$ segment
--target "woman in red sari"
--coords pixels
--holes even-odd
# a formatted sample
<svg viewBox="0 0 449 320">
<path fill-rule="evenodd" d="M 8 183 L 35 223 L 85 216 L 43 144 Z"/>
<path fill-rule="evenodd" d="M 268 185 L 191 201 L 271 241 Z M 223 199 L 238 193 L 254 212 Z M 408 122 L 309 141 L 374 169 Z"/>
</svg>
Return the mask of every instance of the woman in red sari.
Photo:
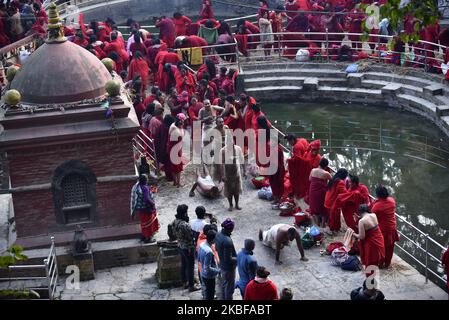
<svg viewBox="0 0 449 320">
<path fill-rule="evenodd" d="M 314 217 L 315 221 L 318 226 L 324 227 L 328 219 L 328 212 L 324 205 L 328 182 L 332 177 L 330 173 L 326 170 L 328 166 L 328 160 L 325 158 L 321 158 L 318 168 L 312 169 L 309 180 L 310 180 L 309 195 L 308 197 L 310 214 Z"/>
<path fill-rule="evenodd" d="M 390 265 L 392 258 L 394 252 L 395 242 L 399 241 L 399 236 L 397 231 L 396 218 L 395 214 L 396 210 L 396 204 L 394 198 L 390 197 L 387 188 L 379 184 L 376 189 L 376 195 L 377 199 L 372 206 L 371 210 L 377 217 L 379 222 L 379 226 L 381 231 L 384 238 L 385 248 L 385 262 L 383 267 L 388 268 Z"/>
<path fill-rule="evenodd" d="M 371 213 L 367 205 L 361 205 L 359 209 L 360 219 L 358 225 L 359 233 L 354 233 L 353 236 L 357 239 L 359 239 L 359 251 L 362 264 L 367 268 L 370 266 L 376 266 L 378 267 L 383 265 L 385 258 L 385 248 L 383 235 L 379 227 L 377 216 L 373 213 Z M 366 274 L 368 277 L 370 274 Z"/>
<path fill-rule="evenodd" d="M 168 163 L 168 171 L 172 174 L 174 182 L 173 185 L 179 188 L 181 187 L 180 180 L 182 170 L 183 172 L 182 151 L 182 142 L 184 135 L 184 128 L 185 122 L 187 118 L 183 113 L 176 114 L 175 122 L 171 126 L 169 130 L 169 134 L 167 143 Z M 176 149 L 178 150 L 176 153 Z"/>
<path fill-rule="evenodd" d="M 332 233 L 340 231 L 341 226 L 341 218 L 340 209 L 336 205 L 338 195 L 347 192 L 345 180 L 348 175 L 348 171 L 341 167 L 329 182 L 328 187 L 325 198 L 325 202 L 324 206 L 329 210 L 329 228 Z"/>
<path fill-rule="evenodd" d="M 141 79 L 142 83 L 142 88 L 141 95 L 145 100 L 145 96 L 147 85 L 147 81 L 149 73 L 150 70 L 147 62 L 140 51 L 136 51 L 131 62 L 129 66 L 128 75 L 128 80 L 133 80 L 133 78 L 137 75 L 139 75 Z"/>
<path fill-rule="evenodd" d="M 214 18 L 214 14 L 212 9 L 211 2 L 210 0 L 203 0 L 202 8 L 199 14 L 199 19 L 212 19 Z"/>
<path fill-rule="evenodd" d="M 157 216 L 157 213 L 154 200 L 151 192 L 147 184 L 149 180 L 145 174 L 141 174 L 139 177 L 139 181 L 133 186 L 131 194 L 131 215 L 134 220 L 136 214 L 138 215 L 141 223 L 142 239 L 143 243 L 153 243 L 157 241 L 154 238 L 154 234 L 159 230 L 160 226 Z"/>
</svg>

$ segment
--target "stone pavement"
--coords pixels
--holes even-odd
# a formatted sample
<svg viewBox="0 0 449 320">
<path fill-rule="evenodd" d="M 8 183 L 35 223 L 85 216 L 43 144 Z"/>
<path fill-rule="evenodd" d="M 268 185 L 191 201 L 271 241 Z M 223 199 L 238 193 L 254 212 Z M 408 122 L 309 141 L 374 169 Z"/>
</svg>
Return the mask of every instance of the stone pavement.
<svg viewBox="0 0 449 320">
<path fill-rule="evenodd" d="M 192 166 L 188 166 L 182 180 L 184 187 L 176 189 L 166 182 L 160 184 L 156 200 L 162 229 L 156 237 L 158 240 L 167 239 L 166 233 L 167 225 L 173 220 L 177 205 L 183 203 L 189 205 L 189 216 L 195 218 L 194 208 L 198 205 L 204 205 L 208 212 L 216 214 L 220 222 L 229 217 L 235 220 L 236 226 L 232 237 L 237 251 L 241 250 L 245 238 L 253 238 L 256 242 L 255 256 L 259 264 L 267 267 L 271 273 L 270 277 L 278 287 L 279 291 L 285 287 L 293 288 L 294 299 L 303 300 L 317 299 L 328 300 L 348 299 L 351 290 L 360 286 L 365 278 L 362 272 L 350 272 L 331 265 L 329 256 L 321 256 L 319 246 L 305 251 L 309 262 L 300 261 L 300 256 L 295 243 L 281 251 L 282 265 L 275 265 L 274 251 L 265 247 L 258 240 L 258 229 L 267 229 L 276 223 L 293 223 L 293 217 L 279 217 L 279 211 L 272 210 L 269 202 L 258 199 L 256 190 L 246 181 L 241 205 L 244 210 L 227 212 L 227 200 L 223 198 L 213 201 L 204 198 L 197 193 L 193 198 L 188 197 L 188 193 L 193 182 Z M 61 299 L 200 299 L 202 295 L 198 292 L 192 293 L 180 288 L 165 290 L 158 289 L 155 277 L 156 263 L 136 265 L 96 271 L 96 280 L 82 282 L 78 291 L 66 290 L 62 284 L 58 289 L 58 295 Z M 447 300 L 449 295 L 430 281 L 426 285 L 424 276 L 397 256 L 395 256 L 391 268 L 380 272 L 380 288 L 389 300 L 402 299 Z M 336 239 L 326 238 L 326 243 L 342 239 L 343 233 Z M 241 299 L 238 289 L 234 295 L 235 299 Z"/>
</svg>

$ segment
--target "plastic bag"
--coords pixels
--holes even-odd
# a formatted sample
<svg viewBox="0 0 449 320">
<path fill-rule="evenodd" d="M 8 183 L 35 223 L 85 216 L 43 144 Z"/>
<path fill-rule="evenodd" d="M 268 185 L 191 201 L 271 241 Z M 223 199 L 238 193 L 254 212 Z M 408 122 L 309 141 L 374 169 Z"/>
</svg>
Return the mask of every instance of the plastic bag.
<svg viewBox="0 0 449 320">
<path fill-rule="evenodd" d="M 350 65 L 346 68 L 346 72 L 349 73 L 356 73 L 358 70 L 358 64 L 352 64 Z"/>
<path fill-rule="evenodd" d="M 304 62 L 309 60 L 309 51 L 306 49 L 299 49 L 296 54 L 296 61 L 300 62 Z"/>
<path fill-rule="evenodd" d="M 258 197 L 259 199 L 268 200 L 270 201 L 273 200 L 273 195 L 271 187 L 270 186 L 268 187 L 262 187 L 258 192 Z"/>
</svg>

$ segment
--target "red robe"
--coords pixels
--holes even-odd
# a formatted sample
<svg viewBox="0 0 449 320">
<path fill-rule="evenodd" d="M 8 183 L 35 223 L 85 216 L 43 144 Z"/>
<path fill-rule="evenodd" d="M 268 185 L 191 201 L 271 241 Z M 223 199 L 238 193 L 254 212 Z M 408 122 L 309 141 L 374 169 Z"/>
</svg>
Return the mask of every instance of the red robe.
<svg viewBox="0 0 449 320">
<path fill-rule="evenodd" d="M 274 197 L 281 198 L 284 192 L 284 178 L 285 174 L 284 159 L 283 149 L 280 144 L 278 144 L 277 149 L 278 156 L 277 159 L 278 163 L 277 164 L 277 170 L 275 174 L 269 176 L 269 180 L 272 191 Z M 267 149 L 270 150 L 269 142 L 267 142 Z"/>
<path fill-rule="evenodd" d="M 244 56 L 248 56 L 249 52 L 248 51 L 248 33 L 246 34 L 235 34 L 235 40 L 237 41 L 237 45 L 239 52 L 243 54 Z"/>
<path fill-rule="evenodd" d="M 176 69 L 175 76 L 176 85 L 176 89 L 178 93 L 182 93 L 183 91 L 187 91 L 190 95 L 194 93 L 195 85 L 195 80 L 193 76 L 190 72 L 186 72 L 185 76 L 181 74 L 178 69 Z"/>
<path fill-rule="evenodd" d="M 334 210 L 338 210 L 341 209 L 345 220 L 346 225 L 357 232 L 358 228 L 358 222 L 354 218 L 354 214 L 356 214 L 360 205 L 369 203 L 369 191 L 367 187 L 363 184 L 359 184 L 358 188 L 348 190 L 347 192 L 338 195 L 336 201 Z"/>
<path fill-rule="evenodd" d="M 182 17 L 178 19 L 174 18 L 172 19 L 175 25 L 175 32 L 177 37 L 186 35 L 186 31 L 189 24 L 190 25 L 192 22 L 192 20 L 185 16 L 180 16 Z"/>
<path fill-rule="evenodd" d="M 327 180 L 315 177 L 312 177 L 310 180 L 309 194 L 308 201 L 310 213 L 312 215 L 321 216 L 326 219 L 328 216 L 328 210 L 324 206 L 325 198 L 327 190 Z"/>
<path fill-rule="evenodd" d="M 164 18 L 156 24 L 157 29 L 158 27 L 160 31 L 159 35 L 159 38 L 166 43 L 168 47 L 173 48 L 174 46 L 174 41 L 176 37 L 175 25 L 174 24 L 172 20 L 168 18 Z"/>
<path fill-rule="evenodd" d="M 287 2 L 287 0 L 285 4 L 285 9 L 288 11 L 287 14 L 288 17 L 292 18 L 297 15 L 297 12 L 294 12 L 299 10 L 299 6 L 298 1 L 296 1 L 288 0 L 291 2 Z"/>
<path fill-rule="evenodd" d="M 296 142 L 293 147 L 293 156 L 305 156 L 303 155 L 307 152 L 309 145 L 309 144 L 307 140 L 303 138 L 297 138 Z"/>
<path fill-rule="evenodd" d="M 385 250 L 385 266 L 387 267 L 390 265 L 392 258 L 394 252 L 395 242 L 399 241 L 399 236 L 397 230 L 396 219 L 395 215 L 396 209 L 396 204 L 394 198 L 390 197 L 386 199 L 379 199 L 374 202 L 372 206 L 371 211 L 376 214 L 378 221 L 380 229 L 384 238 Z"/>
<path fill-rule="evenodd" d="M 381 266 L 384 262 L 385 256 L 385 252 L 384 239 L 381 232 L 379 227 L 377 226 L 372 229 L 365 231 L 365 238 L 359 241 L 359 249 L 361 261 L 364 266 Z"/>
<path fill-rule="evenodd" d="M 182 137 L 178 137 L 178 141 L 170 141 L 170 139 L 167 140 L 167 148 L 168 166 L 167 171 L 174 174 L 179 173 L 183 171 L 183 164 L 182 160 L 179 164 L 175 164 L 171 159 L 170 155 L 172 150 L 178 143 L 182 143 Z M 178 157 L 181 158 L 182 156 L 182 148 L 176 147 L 179 148 L 178 154 Z"/>
<path fill-rule="evenodd" d="M 258 283 L 253 278 L 248 284 L 245 289 L 244 300 L 278 300 L 277 288 L 272 281 L 267 279 L 267 281 L 263 283 Z"/>
<path fill-rule="evenodd" d="M 347 192 L 345 181 L 339 180 L 334 182 L 331 189 L 326 192 L 325 201 L 325 206 L 329 211 L 329 227 L 331 231 L 339 231 L 341 227 L 340 210 L 335 206 L 337 198 L 340 194 L 343 194 Z"/>
<path fill-rule="evenodd" d="M 142 83 L 142 92 L 141 96 L 144 98 L 145 97 L 145 93 L 147 86 L 147 81 L 149 73 L 149 68 L 147 63 L 145 59 L 141 58 L 143 59 L 133 59 L 130 64 L 129 66 L 128 73 L 128 80 L 132 80 L 135 75 L 140 75 Z"/>
<path fill-rule="evenodd" d="M 199 14 L 199 19 L 212 19 L 214 18 L 214 14 L 212 8 L 210 0 L 203 0 L 203 3 L 202 8 Z"/>
<path fill-rule="evenodd" d="M 294 156 L 288 160 L 288 166 L 290 178 L 290 182 L 293 190 L 294 196 L 301 199 L 307 196 L 309 189 L 310 182 L 309 177 L 311 169 L 310 162 L 306 160 L 303 156 Z"/>
</svg>

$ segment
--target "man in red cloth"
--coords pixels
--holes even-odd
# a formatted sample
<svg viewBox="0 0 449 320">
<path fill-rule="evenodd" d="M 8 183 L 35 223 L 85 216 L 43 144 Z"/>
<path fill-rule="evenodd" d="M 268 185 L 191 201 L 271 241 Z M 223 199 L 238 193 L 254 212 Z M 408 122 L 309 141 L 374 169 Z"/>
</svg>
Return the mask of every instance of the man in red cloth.
<svg viewBox="0 0 449 320">
<path fill-rule="evenodd" d="M 384 238 L 385 248 L 385 262 L 383 267 L 387 268 L 390 266 L 394 251 L 395 242 L 399 241 L 399 236 L 397 230 L 396 218 L 395 214 L 396 210 L 396 203 L 394 198 L 390 196 L 388 191 L 385 186 L 379 185 L 376 189 L 376 194 L 377 200 L 372 204 L 371 210 L 377 217 L 379 224 L 380 229 Z"/>
<path fill-rule="evenodd" d="M 176 87 L 177 92 L 180 93 L 184 91 L 189 92 L 187 93 L 192 94 L 194 93 L 195 85 L 195 80 L 193 76 L 187 69 L 184 65 L 180 64 L 182 65 L 178 65 L 177 70 L 175 73 Z"/>
</svg>

